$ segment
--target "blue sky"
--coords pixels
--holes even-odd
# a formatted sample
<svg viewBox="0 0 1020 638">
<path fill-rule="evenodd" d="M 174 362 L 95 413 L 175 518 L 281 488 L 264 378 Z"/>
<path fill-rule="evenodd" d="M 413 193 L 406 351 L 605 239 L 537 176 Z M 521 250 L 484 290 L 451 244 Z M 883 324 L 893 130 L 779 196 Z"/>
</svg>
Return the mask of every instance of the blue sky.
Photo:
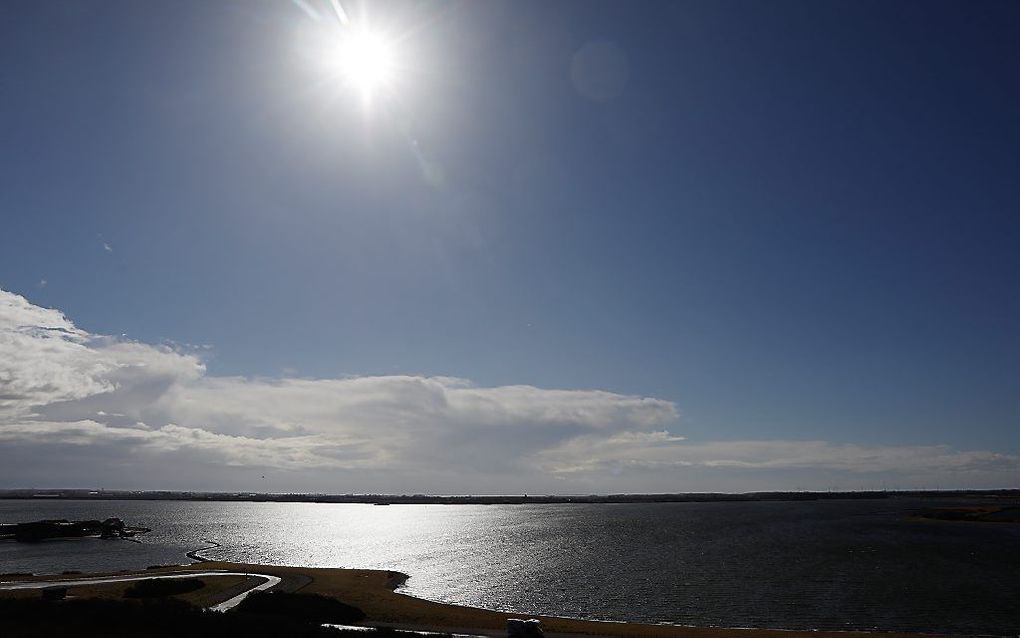
<svg viewBox="0 0 1020 638">
<path fill-rule="evenodd" d="M 323 69 L 318 41 L 341 29 L 328 2 L 289 2 L 13 2 L 0 7 L 0 163 L 0 287 L 40 308 L 58 308 L 80 330 L 143 344 L 170 344 L 200 361 L 205 379 L 459 378 L 481 388 L 528 387 L 646 397 L 673 405 L 676 415 L 642 423 L 699 444 L 747 441 L 819 441 L 881 450 L 933 446 L 1006 455 L 1008 468 L 993 477 L 927 474 L 903 482 L 977 485 L 1015 483 L 1020 473 L 1020 315 L 1017 201 L 1020 182 L 1020 6 L 1011 2 L 452 2 L 343 4 L 353 24 L 367 24 L 393 41 L 395 80 L 368 104 Z M 778 487 L 873 486 L 892 478 L 833 478 L 823 468 L 765 482 Z M 577 483 L 601 491 L 688 486 L 688 482 L 645 478 Z M 761 481 L 706 474 L 690 485 L 738 489 Z M 554 429 L 544 441 L 566 446 L 576 439 Z M 567 491 L 551 482 L 531 491 Z"/>
</svg>

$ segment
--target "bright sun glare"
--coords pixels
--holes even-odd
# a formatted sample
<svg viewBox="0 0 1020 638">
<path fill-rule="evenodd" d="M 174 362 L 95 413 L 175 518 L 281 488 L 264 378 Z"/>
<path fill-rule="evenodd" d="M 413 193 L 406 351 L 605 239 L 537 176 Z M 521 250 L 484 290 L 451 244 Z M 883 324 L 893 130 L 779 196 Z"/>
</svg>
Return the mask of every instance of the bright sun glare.
<svg viewBox="0 0 1020 638">
<path fill-rule="evenodd" d="M 330 65 L 341 73 L 345 81 L 365 95 L 369 95 L 389 85 L 393 79 L 394 65 L 394 52 L 391 44 L 382 34 L 366 31 L 345 33 L 328 54 Z"/>
</svg>

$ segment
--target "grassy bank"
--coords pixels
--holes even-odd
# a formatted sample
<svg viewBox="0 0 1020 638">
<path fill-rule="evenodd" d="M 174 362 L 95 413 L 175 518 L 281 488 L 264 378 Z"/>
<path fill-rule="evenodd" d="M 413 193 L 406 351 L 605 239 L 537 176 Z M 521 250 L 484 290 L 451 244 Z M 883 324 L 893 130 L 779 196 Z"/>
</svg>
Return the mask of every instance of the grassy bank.
<svg viewBox="0 0 1020 638">
<path fill-rule="evenodd" d="M 364 625 L 442 632 L 505 635 L 507 618 L 536 617 L 541 619 L 547 634 L 553 638 L 571 636 L 603 636 L 621 638 L 724 638 L 834 638 L 875 637 L 873 632 L 852 632 L 711 628 L 594 621 L 506 613 L 470 607 L 428 601 L 399 593 L 395 589 L 406 580 L 407 575 L 391 571 L 258 565 L 210 561 L 188 565 L 151 568 L 137 574 L 147 575 L 218 570 L 279 576 L 282 580 L 277 590 L 323 595 L 357 607 L 365 613 Z M 222 601 L 249 586 L 241 576 L 201 576 L 207 585 L 201 589 L 176 596 L 182 601 L 202 606 L 208 606 Z M 70 589 L 69 595 L 80 597 L 120 598 L 129 583 L 78 586 Z M 5 577 L 1 580 L 55 580 L 54 576 Z M 908 638 L 911 634 L 881 633 L 882 638 Z M 35 594 L 0 592 L 0 597 L 13 594 L 19 597 Z M 83 575 L 68 575 L 65 579 L 83 578 Z"/>
<path fill-rule="evenodd" d="M 182 568 L 197 570 L 221 569 L 236 571 L 250 571 L 280 576 L 287 583 L 303 583 L 293 589 L 306 593 L 315 593 L 333 597 L 359 608 L 366 613 L 365 624 L 380 624 L 445 632 L 505 634 L 506 620 L 522 614 L 510 614 L 475 608 L 427 601 L 398 593 L 393 590 L 407 577 L 397 572 L 368 570 L 291 567 L 241 564 L 220 562 L 206 562 Z M 622 638 L 717 638 L 739 636 L 751 638 L 850 638 L 855 635 L 868 636 L 874 634 L 846 632 L 792 631 L 749 629 L 695 628 L 633 623 L 614 623 L 536 616 L 541 619 L 548 634 L 610 636 Z M 909 634 L 881 634 L 889 638 L 895 638 Z"/>
</svg>

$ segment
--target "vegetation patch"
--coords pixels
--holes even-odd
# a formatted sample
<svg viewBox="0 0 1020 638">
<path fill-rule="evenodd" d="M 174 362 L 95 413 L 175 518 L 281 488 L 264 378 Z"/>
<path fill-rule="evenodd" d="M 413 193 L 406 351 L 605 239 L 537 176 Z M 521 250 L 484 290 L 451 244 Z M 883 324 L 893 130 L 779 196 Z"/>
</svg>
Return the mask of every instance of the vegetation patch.
<svg viewBox="0 0 1020 638">
<path fill-rule="evenodd" d="M 348 624 L 357 622 L 365 618 L 365 613 L 360 609 L 323 595 L 313 594 L 256 591 L 247 596 L 235 609 L 237 613 L 267 615 L 317 623 Z"/>
<path fill-rule="evenodd" d="M 124 598 L 153 598 L 170 596 L 189 593 L 205 587 L 205 581 L 196 578 L 178 579 L 152 579 L 142 580 L 124 590 Z"/>
</svg>

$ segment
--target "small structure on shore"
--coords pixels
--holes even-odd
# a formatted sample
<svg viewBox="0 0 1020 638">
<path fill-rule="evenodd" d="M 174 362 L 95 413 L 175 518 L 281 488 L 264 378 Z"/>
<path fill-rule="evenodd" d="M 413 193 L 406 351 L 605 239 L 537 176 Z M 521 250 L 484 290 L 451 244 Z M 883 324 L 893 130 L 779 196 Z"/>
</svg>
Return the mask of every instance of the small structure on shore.
<svg viewBox="0 0 1020 638">
<path fill-rule="evenodd" d="M 21 542 L 36 542 L 48 539 L 96 537 L 103 538 L 129 538 L 152 531 L 148 528 L 127 526 L 121 519 L 113 517 L 102 520 L 69 521 L 64 519 L 54 520 L 45 520 L 13 524 L 0 524 L 0 539 L 11 539 Z"/>
<path fill-rule="evenodd" d="M 538 619 L 529 619 L 527 620 L 511 618 L 507 620 L 507 630 L 508 638 L 544 638 L 544 634 L 541 623 Z"/>
</svg>

